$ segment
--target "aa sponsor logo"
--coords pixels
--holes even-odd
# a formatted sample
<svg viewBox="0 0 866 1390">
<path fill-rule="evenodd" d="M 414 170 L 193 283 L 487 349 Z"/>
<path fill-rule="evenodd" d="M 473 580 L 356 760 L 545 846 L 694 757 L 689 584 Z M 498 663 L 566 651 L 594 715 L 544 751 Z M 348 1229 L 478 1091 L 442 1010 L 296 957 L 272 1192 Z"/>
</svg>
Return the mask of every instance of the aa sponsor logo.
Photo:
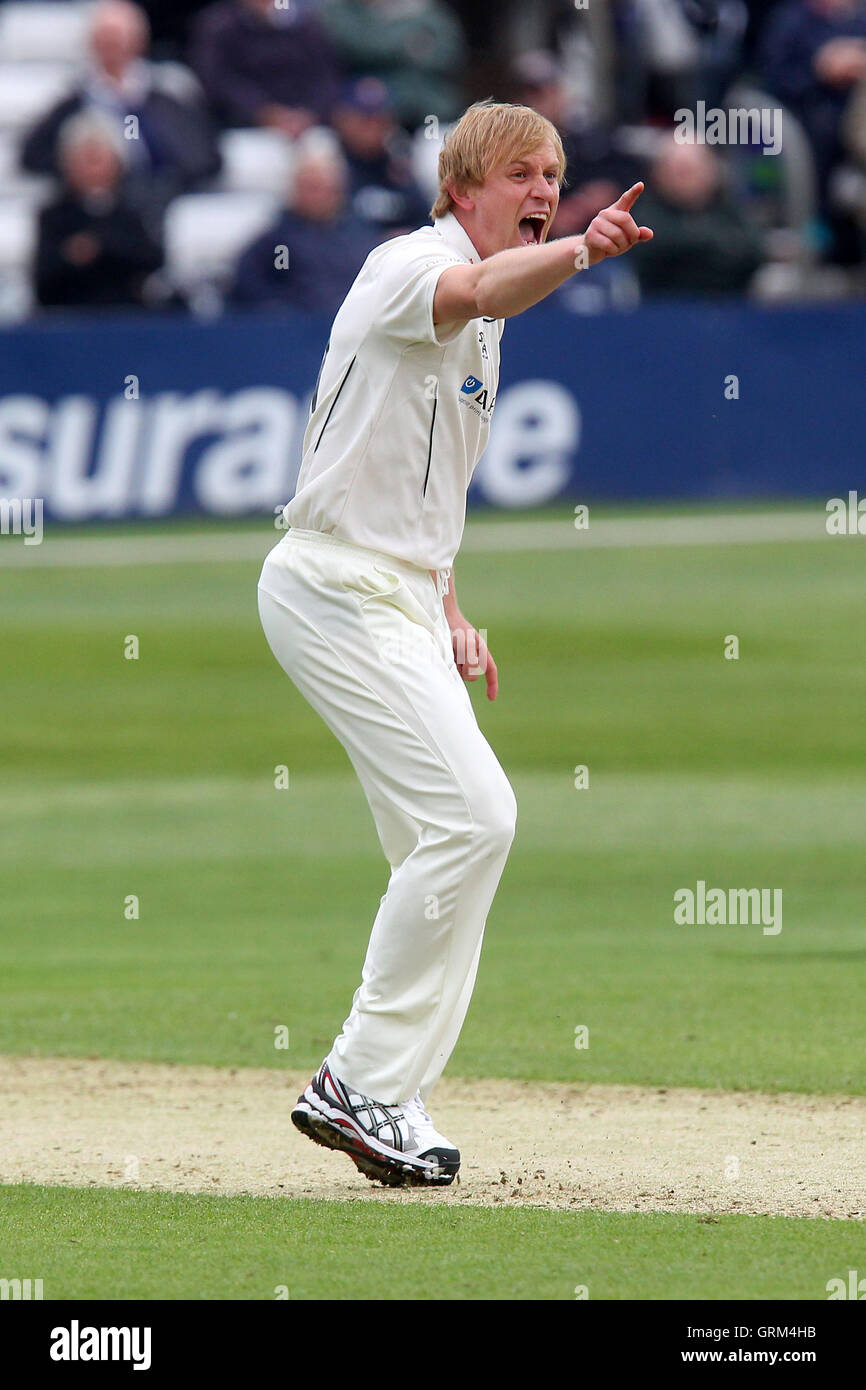
<svg viewBox="0 0 866 1390">
<path fill-rule="evenodd" d="M 491 394 L 482 381 L 475 377 L 470 375 L 465 380 L 460 389 L 459 403 L 468 406 L 488 419 L 493 410 L 496 399 L 496 393 Z"/>
<path fill-rule="evenodd" d="M 775 935 L 782 931 L 782 889 L 707 888 L 705 880 L 698 880 L 695 889 L 679 888 L 674 893 L 674 922 L 679 925 L 762 925 L 764 935 Z"/>
</svg>

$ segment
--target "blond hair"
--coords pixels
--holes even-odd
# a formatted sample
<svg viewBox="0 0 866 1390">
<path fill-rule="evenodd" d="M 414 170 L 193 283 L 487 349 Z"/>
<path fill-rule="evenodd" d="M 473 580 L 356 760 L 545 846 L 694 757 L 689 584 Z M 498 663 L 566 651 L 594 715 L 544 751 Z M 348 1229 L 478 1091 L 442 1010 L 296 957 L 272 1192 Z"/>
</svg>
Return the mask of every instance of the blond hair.
<svg viewBox="0 0 866 1390">
<path fill-rule="evenodd" d="M 530 153 L 546 140 L 551 142 L 557 154 L 559 185 L 564 185 L 566 158 L 560 136 L 553 123 L 528 106 L 497 102 L 489 98 L 470 106 L 446 136 L 440 152 L 438 166 L 439 192 L 431 210 L 433 219 L 443 216 L 455 207 L 448 185 L 454 185 L 459 190 L 482 185 L 492 170 Z"/>
</svg>

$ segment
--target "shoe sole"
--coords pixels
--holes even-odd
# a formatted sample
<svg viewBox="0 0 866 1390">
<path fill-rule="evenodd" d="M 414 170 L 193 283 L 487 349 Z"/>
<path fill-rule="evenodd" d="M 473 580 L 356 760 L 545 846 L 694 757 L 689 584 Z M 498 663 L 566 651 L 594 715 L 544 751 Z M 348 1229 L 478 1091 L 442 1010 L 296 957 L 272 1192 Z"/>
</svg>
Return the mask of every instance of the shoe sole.
<svg viewBox="0 0 866 1390">
<path fill-rule="evenodd" d="M 404 1157 L 380 1153 L 348 1126 L 346 1121 L 323 1114 L 305 1093 L 299 1100 L 291 1115 L 292 1120 L 298 1130 L 320 1146 L 346 1153 L 365 1177 L 388 1187 L 417 1186 L 422 1187 L 451 1185 L 459 1169 L 459 1162 L 440 1157 L 435 1164 L 416 1164 Z"/>
</svg>

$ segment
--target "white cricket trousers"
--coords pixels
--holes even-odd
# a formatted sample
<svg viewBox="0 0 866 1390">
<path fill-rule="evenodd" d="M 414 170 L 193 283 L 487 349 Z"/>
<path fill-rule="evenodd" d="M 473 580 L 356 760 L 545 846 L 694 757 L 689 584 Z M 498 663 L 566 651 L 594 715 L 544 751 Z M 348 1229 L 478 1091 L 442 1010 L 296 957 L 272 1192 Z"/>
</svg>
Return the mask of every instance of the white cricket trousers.
<svg viewBox="0 0 866 1390">
<path fill-rule="evenodd" d="M 328 1060 L 335 1074 L 352 1088 L 383 1103 L 402 1103 L 419 1091 L 425 1101 L 456 1044 L 472 995 L 486 919 L 514 836 L 517 806 L 512 788 L 477 723 L 468 692 L 455 665 L 450 632 L 443 608 L 441 575 L 321 533 L 291 528 L 266 557 L 259 583 L 259 611 L 266 638 L 280 665 L 345 747 L 363 787 L 392 873 L 375 917 L 359 988 Z"/>
</svg>

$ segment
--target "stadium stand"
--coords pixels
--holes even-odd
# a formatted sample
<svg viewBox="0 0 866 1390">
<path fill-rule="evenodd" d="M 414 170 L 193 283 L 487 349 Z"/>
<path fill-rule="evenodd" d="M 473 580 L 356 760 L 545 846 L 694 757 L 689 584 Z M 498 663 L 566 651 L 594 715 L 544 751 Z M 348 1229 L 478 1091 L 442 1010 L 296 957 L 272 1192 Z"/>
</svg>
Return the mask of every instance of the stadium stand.
<svg viewBox="0 0 866 1390">
<path fill-rule="evenodd" d="M 773 39 L 814 7 L 821 16 L 816 33 L 834 24 L 855 35 L 866 11 L 862 0 L 604 0 L 583 10 L 561 0 L 527 6 L 505 0 L 493 35 L 482 4 L 425 0 L 411 22 L 385 0 L 373 10 L 364 0 L 305 0 L 292 15 L 278 15 L 260 0 L 226 0 L 203 6 L 195 0 L 173 7 L 147 0 L 136 11 L 151 16 L 159 38 L 152 79 L 166 99 L 192 108 L 204 98 L 190 67 L 205 40 L 228 24 L 257 42 L 255 27 L 273 24 L 275 51 L 291 52 L 292 34 L 329 33 L 338 60 L 329 80 L 332 97 L 352 79 L 376 77 L 402 122 L 398 132 L 426 206 L 436 194 L 439 149 L 456 112 L 480 97 L 534 100 L 525 60 L 537 51 L 561 74 L 562 127 L 576 151 L 590 149 L 601 131 L 625 164 L 648 167 L 681 99 L 779 110 L 785 134 L 781 152 L 769 159 L 758 144 L 722 146 L 728 191 L 761 236 L 765 263 L 749 283 L 748 294 L 771 300 L 836 299 L 866 294 L 865 85 L 853 89 L 842 121 L 844 142 L 831 169 L 818 165 L 810 122 L 761 80 Z M 265 112 L 244 126 L 221 98 L 208 117 L 219 125 L 213 157 L 180 172 L 178 184 L 140 164 L 126 175 L 139 183 L 136 205 L 151 202 L 149 230 L 164 239 L 167 260 L 154 306 L 167 301 L 208 316 L 219 312 L 243 250 L 275 219 L 292 176 L 296 132 Z M 22 162 L 33 133 L 84 79 L 91 65 L 90 31 L 108 0 L 12 0 L 0 6 L 0 321 L 15 321 L 36 311 L 32 280 L 38 218 L 55 194 L 55 182 Z M 578 313 L 633 304 L 638 287 L 614 276 L 594 294 L 562 292 Z M 417 35 L 442 18 L 439 46 L 402 64 L 387 46 L 399 33 Z M 400 230 L 400 217 L 379 218 L 384 236 Z M 837 246 L 840 223 L 847 229 L 841 265 Z M 376 201 L 368 189 L 362 201 L 366 210 Z"/>
</svg>

